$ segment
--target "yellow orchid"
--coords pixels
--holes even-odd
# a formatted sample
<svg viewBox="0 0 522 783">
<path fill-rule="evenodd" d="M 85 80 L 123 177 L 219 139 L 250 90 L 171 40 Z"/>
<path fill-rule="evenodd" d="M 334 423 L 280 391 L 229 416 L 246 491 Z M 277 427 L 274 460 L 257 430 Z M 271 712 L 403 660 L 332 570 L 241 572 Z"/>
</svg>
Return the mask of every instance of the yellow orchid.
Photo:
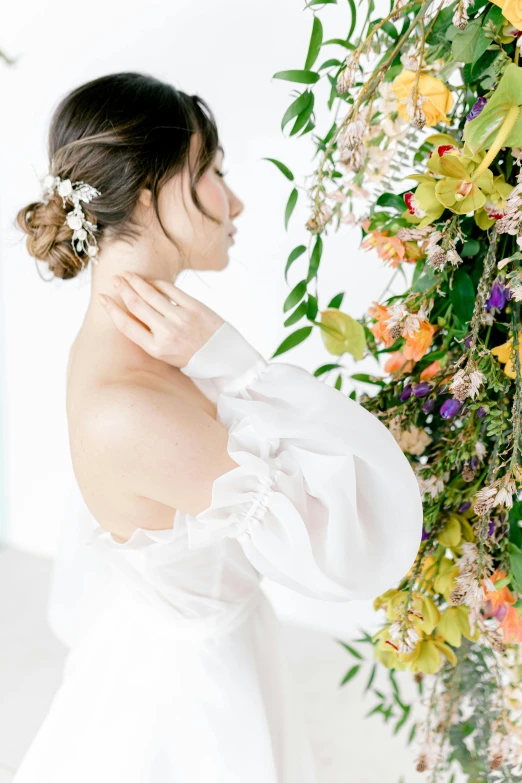
<svg viewBox="0 0 522 783">
<path fill-rule="evenodd" d="M 456 586 L 456 577 L 459 573 L 459 568 L 455 561 L 445 557 L 442 557 L 440 561 L 437 575 L 432 583 L 435 591 L 447 599 Z"/>
<path fill-rule="evenodd" d="M 458 545 L 462 536 L 460 520 L 457 514 L 450 514 L 444 527 L 438 535 L 437 538 L 438 543 L 445 547 L 454 547 Z"/>
<path fill-rule="evenodd" d="M 499 175 L 493 178 L 493 188 L 486 201 L 484 207 L 474 213 L 474 219 L 479 228 L 483 230 L 487 230 L 501 217 L 506 206 L 506 201 L 513 189 L 513 186 L 506 182 L 503 175 Z"/>
<path fill-rule="evenodd" d="M 444 655 L 454 667 L 457 661 L 456 656 L 452 648 L 443 641 L 441 636 L 430 639 L 421 640 L 414 651 L 407 655 L 398 655 L 399 659 L 406 660 L 409 664 L 410 670 L 414 672 L 422 672 L 426 674 L 432 674 L 439 670 L 444 662 Z"/>
<path fill-rule="evenodd" d="M 450 644 L 454 647 L 459 647 L 462 642 L 462 636 L 470 640 L 476 641 L 480 634 L 477 627 L 472 635 L 469 623 L 469 607 L 462 605 L 458 606 L 451 606 L 445 609 L 442 614 L 441 619 L 437 627 L 437 632 Z"/>
<path fill-rule="evenodd" d="M 430 596 L 417 592 L 413 592 L 409 607 L 412 611 L 409 616 L 413 626 L 419 631 L 429 635 L 440 621 L 440 612 L 436 604 Z M 389 601 L 387 612 L 388 617 L 391 622 L 395 621 L 403 612 L 405 602 L 408 595 L 407 591 L 400 591 Z"/>
</svg>

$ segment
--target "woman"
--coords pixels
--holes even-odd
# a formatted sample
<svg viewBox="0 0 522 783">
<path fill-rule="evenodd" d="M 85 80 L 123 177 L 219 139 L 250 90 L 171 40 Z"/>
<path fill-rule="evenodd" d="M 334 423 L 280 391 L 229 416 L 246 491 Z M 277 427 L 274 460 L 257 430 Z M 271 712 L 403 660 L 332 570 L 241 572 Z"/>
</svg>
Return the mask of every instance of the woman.
<svg viewBox="0 0 522 783">
<path fill-rule="evenodd" d="M 259 585 L 264 575 L 307 596 L 334 602 L 371 598 L 393 585 L 411 568 L 421 540 L 422 508 L 417 481 L 408 461 L 385 425 L 354 401 L 293 364 L 266 361 L 231 324 L 173 283 L 183 268 L 222 270 L 243 205 L 222 178 L 223 153 L 212 114 L 204 102 L 144 74 L 119 73 L 88 82 L 64 98 L 52 120 L 49 149 L 52 166 L 44 198 L 19 212 L 19 225 L 27 232 L 28 251 L 64 279 L 76 275 L 92 258 L 92 294 L 86 316 L 72 347 L 68 369 L 67 410 L 73 467 L 81 492 L 97 524 L 89 545 L 112 565 L 112 579 L 93 599 L 66 663 L 61 687 L 14 780 L 26 783 L 320 783 L 280 639 L 278 619 Z"/>
</svg>

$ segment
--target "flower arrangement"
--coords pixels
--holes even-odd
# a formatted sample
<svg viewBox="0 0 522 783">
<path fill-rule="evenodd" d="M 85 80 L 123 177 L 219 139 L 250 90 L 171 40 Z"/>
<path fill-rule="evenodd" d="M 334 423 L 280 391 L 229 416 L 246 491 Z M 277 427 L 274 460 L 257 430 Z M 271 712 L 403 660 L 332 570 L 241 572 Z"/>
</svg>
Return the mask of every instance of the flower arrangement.
<svg viewBox="0 0 522 783">
<path fill-rule="evenodd" d="M 337 360 L 317 368 L 315 375 L 336 372 L 335 388 L 342 389 L 348 374 L 353 386 L 350 394 L 388 426 L 416 471 L 424 503 L 424 535 L 415 563 L 399 585 L 374 599 L 374 609 L 382 614 L 382 626 L 372 637 L 365 632 L 356 642 L 371 646 L 371 671 L 366 688 L 379 700 L 369 714 L 379 713 L 398 730 L 409 725 L 408 743 L 416 740 L 416 770 L 430 774 L 430 782 L 448 780 L 444 773 L 464 772 L 472 783 L 522 779 L 522 504 L 521 500 L 522 352 L 519 309 L 522 298 L 522 72 L 519 62 L 522 39 L 522 2 L 518 0 L 393 0 L 388 13 L 380 16 L 373 1 L 361 5 L 365 14 L 358 20 L 354 0 L 347 2 L 351 13 L 347 34 L 326 40 L 317 8 L 327 14 L 328 3 L 312 0 L 313 26 L 304 68 L 275 73 L 275 77 L 302 85 L 283 117 L 283 130 L 292 121 L 291 135 L 312 133 L 319 160 L 306 192 L 312 206 L 305 226 L 311 240 L 291 250 L 284 273 L 307 257 L 307 272 L 292 289 L 284 305 L 287 327 L 304 322 L 280 344 L 274 356 L 293 348 L 319 328 L 326 350 L 336 358 L 348 353 L 355 362 L 371 355 L 379 364 L 379 374 L 350 373 Z M 377 253 L 382 262 L 405 277 L 407 290 L 372 302 L 363 317 L 357 320 L 341 310 L 344 293 L 339 293 L 321 311 L 310 284 L 318 279 L 323 253 L 323 236 L 344 224 L 361 228 L 363 250 Z M 313 134 L 317 120 L 315 87 L 322 79 L 330 83 L 327 111 L 337 110 L 324 135 Z M 409 671 L 418 688 L 418 705 L 404 703 L 394 672 Z M 342 683 L 362 669 L 364 657 L 356 647 L 341 642 L 355 661 Z M 379 672 L 387 672 L 393 688 L 392 701 L 373 685 Z M 299 190 L 294 184 L 285 209 L 286 227 L 298 201 Z M 285 164 L 269 158 L 291 183 L 295 177 Z M 318 57 L 333 48 L 342 55 L 327 58 L 316 68 Z"/>
</svg>

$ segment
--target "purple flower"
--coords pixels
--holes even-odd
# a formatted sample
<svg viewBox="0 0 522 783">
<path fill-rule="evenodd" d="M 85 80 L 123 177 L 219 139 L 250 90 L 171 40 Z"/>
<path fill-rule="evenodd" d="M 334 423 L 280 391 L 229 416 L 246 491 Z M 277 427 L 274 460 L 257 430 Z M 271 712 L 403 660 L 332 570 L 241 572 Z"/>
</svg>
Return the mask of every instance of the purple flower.
<svg viewBox="0 0 522 783">
<path fill-rule="evenodd" d="M 422 408 L 423 412 L 427 414 L 430 413 L 433 409 L 435 405 L 435 399 L 433 398 L 429 398 L 423 403 Z"/>
<path fill-rule="evenodd" d="M 462 407 L 463 403 L 455 398 L 448 398 L 442 405 L 440 409 L 440 413 L 443 418 L 448 419 L 453 417 Z"/>
<path fill-rule="evenodd" d="M 479 97 L 466 117 L 467 121 L 470 121 L 478 117 L 488 100 L 484 97 Z"/>
<path fill-rule="evenodd" d="M 478 417 L 480 418 L 484 418 L 485 417 L 487 412 L 485 408 L 482 406 L 480 406 L 477 410 L 476 412 Z"/>
<path fill-rule="evenodd" d="M 479 465 L 479 461 L 477 456 L 474 456 L 470 459 L 469 464 L 471 469 L 475 470 L 477 469 Z"/>
<path fill-rule="evenodd" d="M 425 529 L 423 525 L 422 530 L 422 534 L 421 541 L 424 541 L 428 539 L 429 538 L 429 534 Z"/>
<path fill-rule="evenodd" d="M 501 623 L 507 613 L 507 608 L 505 604 L 500 603 L 497 608 L 494 612 L 494 615 Z"/>
<path fill-rule="evenodd" d="M 471 500 L 470 502 L 469 500 L 464 502 L 460 505 L 458 509 L 458 513 L 463 513 L 468 510 L 471 506 Z"/>
<path fill-rule="evenodd" d="M 504 308 L 507 298 L 507 293 L 503 278 L 497 278 L 494 282 L 490 291 L 489 297 L 486 301 L 485 306 L 486 311 L 488 311 L 494 307 L 500 310 Z"/>
<path fill-rule="evenodd" d="M 493 533 L 495 529 L 496 525 L 496 521 L 495 519 L 491 519 L 488 526 L 488 530 L 487 532 L 488 536 L 491 536 Z"/>
<path fill-rule="evenodd" d="M 408 384 L 404 386 L 400 396 L 401 403 L 405 401 L 411 396 L 412 392 L 412 384 Z"/>
<path fill-rule="evenodd" d="M 464 339 L 464 343 L 467 348 L 470 348 L 471 344 L 472 335 L 470 334 Z"/>
<path fill-rule="evenodd" d="M 413 390 L 413 394 L 417 397 L 423 397 L 428 395 L 433 389 L 433 385 L 425 381 L 421 381 L 423 382 L 418 383 Z"/>
</svg>

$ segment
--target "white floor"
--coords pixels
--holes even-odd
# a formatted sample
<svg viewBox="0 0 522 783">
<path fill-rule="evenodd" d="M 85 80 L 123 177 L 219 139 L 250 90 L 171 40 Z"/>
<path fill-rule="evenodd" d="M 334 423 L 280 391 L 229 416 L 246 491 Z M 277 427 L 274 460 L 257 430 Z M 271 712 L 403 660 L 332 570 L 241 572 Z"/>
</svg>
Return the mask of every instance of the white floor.
<svg viewBox="0 0 522 783">
<path fill-rule="evenodd" d="M 406 748 L 406 734 L 403 729 L 396 738 L 380 716 L 363 717 L 375 704 L 375 698 L 363 691 L 370 669 L 368 662 L 365 670 L 341 688 L 338 684 L 355 661 L 330 634 L 296 625 L 285 624 L 285 633 L 289 654 L 302 683 L 323 771 L 322 783 L 419 783 L 426 780 L 425 776 L 415 772 L 411 746 Z M 46 713 L 58 684 L 67 649 L 53 635 L 46 622 L 46 607 L 53 561 L 11 548 L 0 549 L 0 783 L 10 783 L 15 771 Z M 403 699 L 410 703 L 416 698 L 409 675 L 398 675 Z M 388 692 L 386 674 L 380 672 L 379 689 Z M 347 636 L 342 639 L 349 644 L 351 639 Z"/>
</svg>

